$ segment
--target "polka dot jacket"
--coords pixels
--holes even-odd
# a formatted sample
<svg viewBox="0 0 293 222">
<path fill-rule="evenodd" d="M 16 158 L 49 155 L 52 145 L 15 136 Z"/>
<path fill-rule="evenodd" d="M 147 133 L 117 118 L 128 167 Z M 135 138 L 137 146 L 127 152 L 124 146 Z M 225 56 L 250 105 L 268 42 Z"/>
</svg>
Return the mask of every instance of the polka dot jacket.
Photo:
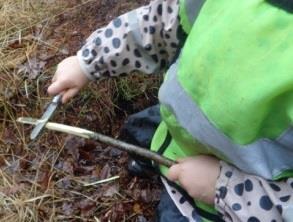
<svg viewBox="0 0 293 222">
<path fill-rule="evenodd" d="M 217 181 L 216 188 L 216 193 L 215 204 L 216 208 L 220 213 L 225 221 L 256 222 L 279 222 L 284 221 L 289 222 L 293 222 L 293 178 L 282 181 L 269 181 L 256 176 L 243 173 L 236 168 L 221 161 L 221 173 Z"/>
<path fill-rule="evenodd" d="M 158 0 L 152 2 L 148 5 L 137 9 L 116 18 L 105 27 L 97 30 L 87 39 L 86 43 L 77 54 L 82 68 L 88 77 L 93 80 L 101 77 L 116 76 L 138 70 L 148 74 L 157 72 L 167 67 L 173 60 L 179 48 L 179 39 L 178 35 L 181 29 L 178 16 L 179 4 L 177 0 Z"/>
<path fill-rule="evenodd" d="M 86 43 L 77 54 L 81 67 L 89 79 L 94 80 L 103 77 L 122 75 L 137 70 L 148 74 L 155 73 L 169 66 L 176 58 L 185 40 L 185 36 L 182 34 L 178 15 L 179 9 L 179 5 L 177 0 L 155 0 L 148 5 L 129 12 L 115 19 L 105 27 L 97 30 L 87 39 Z M 285 221 L 293 221 L 293 200 L 292 196 L 293 188 L 293 180 L 283 181 L 279 182 L 267 181 L 258 177 L 245 174 L 237 169 L 221 161 L 221 174 L 218 179 L 216 187 L 216 191 L 215 206 L 225 221 L 237 221 L 253 222 L 264 221 L 268 222 Z M 176 206 L 180 206 L 179 202 Z"/>
</svg>

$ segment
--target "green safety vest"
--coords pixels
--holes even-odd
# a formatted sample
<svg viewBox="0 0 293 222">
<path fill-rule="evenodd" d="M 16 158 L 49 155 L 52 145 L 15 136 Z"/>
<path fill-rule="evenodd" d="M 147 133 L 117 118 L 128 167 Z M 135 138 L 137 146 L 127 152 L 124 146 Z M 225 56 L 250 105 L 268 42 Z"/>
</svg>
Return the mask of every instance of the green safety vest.
<svg viewBox="0 0 293 222">
<path fill-rule="evenodd" d="M 163 154 L 171 159 L 202 154 L 211 154 L 237 167 L 247 173 L 254 174 L 267 179 L 279 179 L 293 176 L 293 129 L 292 125 L 293 113 L 293 15 L 262 0 L 247 0 L 243 1 L 231 0 L 181 0 L 180 11 L 181 23 L 188 36 L 180 56 L 176 63 L 171 66 L 166 75 L 165 80 L 159 91 L 159 98 L 161 106 L 161 114 L 163 121 L 157 130 L 152 142 L 152 150 L 158 151 L 164 142 L 166 135 L 171 134 L 172 140 Z M 212 213 L 216 213 L 213 209 L 201 203 L 196 203 L 202 208 Z M 161 166 L 161 170 L 164 175 L 168 169 Z"/>
</svg>

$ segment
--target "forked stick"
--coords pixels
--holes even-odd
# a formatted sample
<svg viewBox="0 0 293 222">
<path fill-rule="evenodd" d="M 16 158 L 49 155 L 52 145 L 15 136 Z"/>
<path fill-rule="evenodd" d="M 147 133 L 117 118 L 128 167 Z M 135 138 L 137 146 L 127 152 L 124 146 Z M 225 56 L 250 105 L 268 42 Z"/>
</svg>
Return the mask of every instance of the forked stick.
<svg viewBox="0 0 293 222">
<path fill-rule="evenodd" d="M 49 122 L 44 126 L 48 129 L 51 130 L 65 133 L 69 134 L 88 139 L 91 139 L 116 147 L 129 153 L 132 153 L 151 160 L 157 163 L 158 164 L 163 165 L 167 167 L 171 167 L 172 165 L 176 164 L 176 162 L 172 160 L 162 156 L 154 152 L 144 148 L 130 144 L 124 142 L 95 132 L 80 128 L 51 122 Z M 38 123 L 38 119 L 28 118 L 22 117 L 17 119 L 17 123 L 18 122 L 25 124 L 35 125 Z"/>
</svg>

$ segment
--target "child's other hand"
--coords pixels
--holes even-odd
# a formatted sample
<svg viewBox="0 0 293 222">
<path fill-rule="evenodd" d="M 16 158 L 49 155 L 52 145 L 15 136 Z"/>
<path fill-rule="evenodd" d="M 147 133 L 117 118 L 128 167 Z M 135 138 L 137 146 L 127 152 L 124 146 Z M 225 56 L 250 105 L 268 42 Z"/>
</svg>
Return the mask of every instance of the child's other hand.
<svg viewBox="0 0 293 222">
<path fill-rule="evenodd" d="M 179 182 L 182 187 L 187 191 L 189 195 L 197 200 L 199 200 L 209 204 L 214 204 L 216 182 L 218 177 L 220 173 L 220 165 L 219 160 L 213 157 L 205 155 L 201 155 L 199 156 L 186 158 L 184 159 L 178 160 L 178 164 L 175 165 L 170 168 L 167 176 L 170 181 Z"/>
<path fill-rule="evenodd" d="M 76 95 L 80 90 L 80 89 L 88 83 L 88 79 L 81 69 L 77 56 L 73 56 L 65 59 L 61 62 L 58 64 L 56 72 L 52 80 L 52 84 L 48 87 L 48 93 L 51 95 L 55 95 L 61 93 L 63 94 L 62 99 L 62 103 L 66 103 L 69 99 Z"/>
</svg>

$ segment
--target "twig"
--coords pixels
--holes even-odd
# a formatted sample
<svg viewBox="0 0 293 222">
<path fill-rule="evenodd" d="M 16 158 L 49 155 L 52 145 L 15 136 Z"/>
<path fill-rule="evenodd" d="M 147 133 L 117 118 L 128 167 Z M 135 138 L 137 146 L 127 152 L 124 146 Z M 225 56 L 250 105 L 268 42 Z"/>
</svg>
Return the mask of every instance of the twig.
<svg viewBox="0 0 293 222">
<path fill-rule="evenodd" d="M 44 195 L 32 198 L 28 200 L 25 200 L 24 203 L 35 202 L 37 200 L 39 200 L 47 197 L 51 197 L 51 195 L 47 194 Z"/>
<path fill-rule="evenodd" d="M 88 139 L 92 139 L 118 148 L 128 152 L 128 153 L 132 153 L 151 160 L 157 163 L 165 166 L 170 167 L 176 163 L 175 161 L 171 160 L 145 148 L 144 148 L 130 144 L 124 142 L 95 132 L 80 128 L 51 122 L 48 122 L 45 127 L 50 130 L 61 132 L 77 136 Z M 27 118 L 22 117 L 17 119 L 17 123 L 18 122 L 26 124 L 35 125 L 38 123 L 38 119 L 28 118 Z"/>
<path fill-rule="evenodd" d="M 92 183 L 83 183 L 83 186 L 87 187 L 88 186 L 93 186 L 99 184 L 110 182 L 112 181 L 121 178 L 119 176 L 116 176 L 102 180 L 96 181 Z"/>
</svg>

